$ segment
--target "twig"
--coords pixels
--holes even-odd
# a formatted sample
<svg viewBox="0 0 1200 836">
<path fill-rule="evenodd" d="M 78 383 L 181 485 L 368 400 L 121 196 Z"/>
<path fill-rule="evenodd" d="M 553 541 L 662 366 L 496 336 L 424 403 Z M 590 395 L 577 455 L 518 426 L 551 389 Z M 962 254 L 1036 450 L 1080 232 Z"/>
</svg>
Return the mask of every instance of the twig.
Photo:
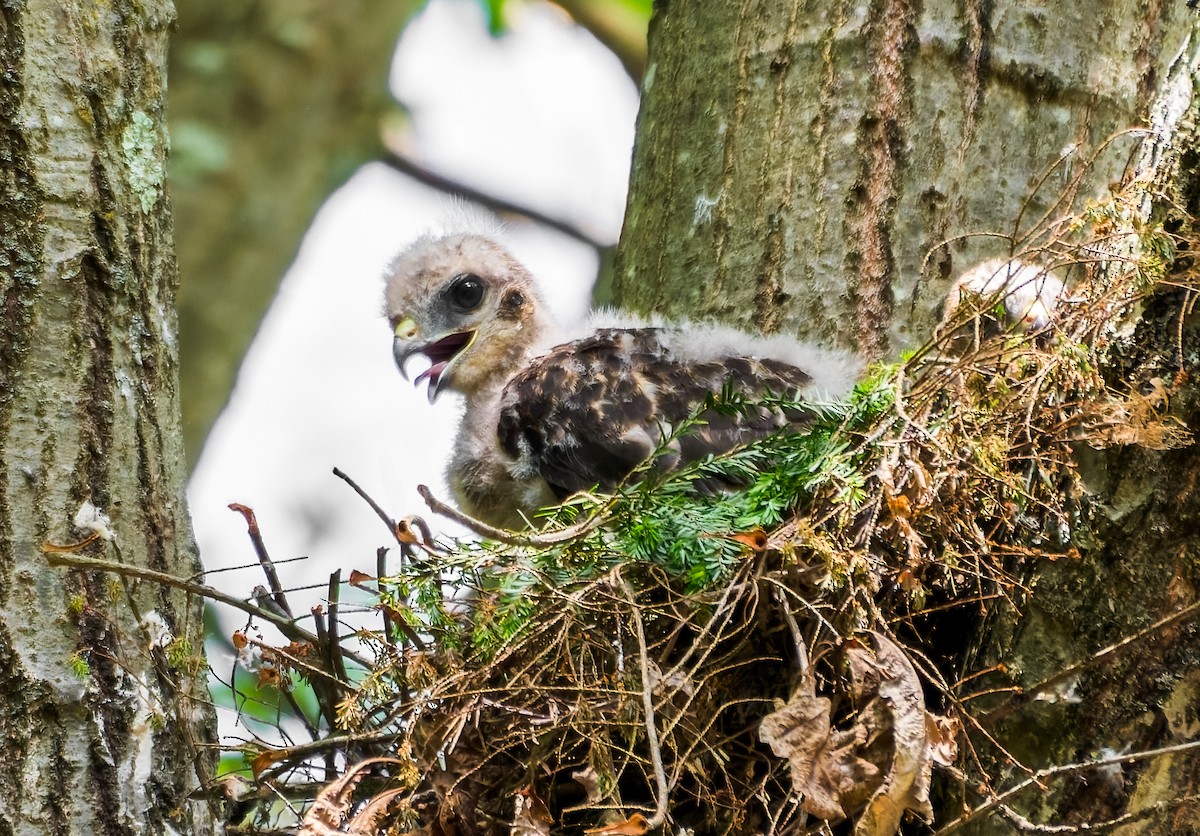
<svg viewBox="0 0 1200 836">
<path fill-rule="evenodd" d="M 792 635 L 796 653 L 796 661 L 801 677 L 809 676 L 809 662 L 807 650 L 799 625 L 782 591 L 777 588 L 774 592 L 774 597 L 781 608 Z"/>
<path fill-rule="evenodd" d="M 380 161 L 394 170 L 433 188 L 481 204 L 497 214 L 518 215 L 559 232 L 598 250 L 609 248 L 613 244 L 601 242 L 581 229 L 561 219 L 553 217 L 537 210 L 489 193 L 427 168 L 416 161 L 403 156 L 388 148 Z"/>
<path fill-rule="evenodd" d="M 259 584 L 254 587 L 251 594 L 256 605 L 263 609 L 276 614 L 282 618 L 286 618 L 290 620 L 293 618 L 291 614 L 283 610 L 271 593 L 265 586 Z"/>
<path fill-rule="evenodd" d="M 1131 810 L 1113 819 L 1099 822 L 1064 825 L 1039 824 L 1032 822 L 1009 807 L 1002 805 L 997 812 L 1018 830 L 1023 833 L 1055 834 L 1072 833 L 1104 833 L 1129 823 L 1145 819 L 1154 814 L 1200 799 L 1199 795 L 1190 795 L 1184 797 L 1167 799 L 1137 810 Z"/>
<path fill-rule="evenodd" d="M 212 587 L 191 582 L 162 572 L 107 560 L 62 553 L 51 553 L 46 555 L 49 566 L 103 571 L 118 575 L 148 580 L 225 604 L 276 625 L 287 638 L 294 641 L 305 641 L 317 645 L 317 636 L 301 627 L 292 620 L 220 591 Z M 371 668 L 374 664 L 353 651 L 345 651 L 346 656 L 365 668 Z"/>
<path fill-rule="evenodd" d="M 398 533 L 396 521 L 388 515 L 378 503 L 349 476 L 337 467 L 332 468 L 333 474 L 347 483 L 374 511 L 383 522 L 393 536 L 403 545 Z"/>
<path fill-rule="evenodd" d="M 386 559 L 389 549 L 382 546 L 377 548 L 376 559 L 376 570 L 377 586 L 382 594 L 384 585 L 383 578 L 387 576 L 387 563 Z M 392 619 L 387 606 L 380 606 L 383 625 L 384 640 L 390 646 L 394 647 L 395 643 L 392 633 Z M 403 557 L 402 559 L 402 572 L 403 570 Z"/>
<path fill-rule="evenodd" d="M 326 683 L 345 689 L 349 689 L 353 686 L 348 682 L 339 678 L 328 670 L 323 669 L 290 652 L 286 649 L 273 646 L 261 640 L 246 636 L 246 641 L 253 646 L 282 659 L 286 660 L 292 668 L 302 672 L 310 682 L 318 679 Z"/>
<path fill-rule="evenodd" d="M 331 672 L 335 671 L 331 661 L 329 649 L 331 644 L 323 605 L 317 604 L 310 609 L 318 641 L 315 646 L 320 657 L 329 668 Z M 336 693 L 331 690 L 328 683 L 312 681 L 312 686 L 317 699 L 318 707 L 330 729 L 337 728 L 337 718 L 336 705 L 339 701 Z M 327 774 L 331 767 L 331 753 L 325 752 Z"/>
<path fill-rule="evenodd" d="M 437 499 L 426 485 L 418 485 L 417 490 L 432 511 L 462 525 L 479 535 L 508 545 L 537 548 L 549 546 L 571 541 L 587 533 L 601 524 L 604 518 L 602 513 L 598 511 L 580 523 L 541 535 L 522 535 L 492 526 L 463 513 Z"/>
<path fill-rule="evenodd" d="M 967 824 L 996 809 L 1015 796 L 1032 786 L 1041 784 L 1045 779 L 1100 767 L 1133 763 L 1161 756 L 1174 754 L 1200 748 L 1200 739 L 1180 744 L 1132 753 L 1112 756 L 1091 761 L 1068 764 L 1039 770 L 1030 777 L 988 800 L 936 831 L 935 836 L 945 836 L 958 830 Z"/>
<path fill-rule="evenodd" d="M 290 618 L 294 615 L 289 605 L 273 563 L 266 548 L 253 510 L 247 506 L 239 503 L 230 503 L 229 509 L 241 514 L 247 523 L 248 532 L 260 564 L 263 570 L 276 603 Z"/>
<path fill-rule="evenodd" d="M 419 545 L 428 553 L 435 556 L 443 552 L 433 540 L 429 527 L 424 520 L 416 516 L 409 516 L 397 521 L 389 516 L 373 498 L 347 474 L 335 466 L 333 470 L 334 475 L 346 482 L 374 511 L 400 546 L 402 555 L 401 572 L 405 569 L 404 558 L 415 556 L 411 546 Z M 419 534 L 413 532 L 414 527 Z"/>
<path fill-rule="evenodd" d="M 340 568 L 330 574 L 328 594 L 329 610 L 327 622 L 328 645 L 327 649 L 330 668 L 343 682 L 347 680 L 345 668 L 341 655 L 338 618 L 341 572 Z"/>
<path fill-rule="evenodd" d="M 654 814 L 647 823 L 647 830 L 653 830 L 664 824 L 668 803 L 669 788 L 663 765 L 656 725 L 645 633 L 640 611 L 628 582 L 619 572 L 614 572 L 624 592 L 629 603 L 638 641 L 640 674 L 642 685 L 642 695 L 648 746 L 657 789 L 656 808 Z"/>
<path fill-rule="evenodd" d="M 1088 658 L 1062 669 L 1050 677 L 980 716 L 979 719 L 990 724 L 998 721 L 1027 705 L 1039 695 L 1074 677 L 1084 670 L 1091 667 L 1129 647 L 1134 643 L 1175 624 L 1200 614 L 1200 601 L 1197 601 L 1159 620 L 1138 632 L 1124 638 L 1109 646 L 1098 651 Z"/>
<path fill-rule="evenodd" d="M 292 745 L 276 752 L 280 753 L 278 761 L 258 775 L 257 782 L 261 784 L 270 784 L 270 779 L 292 767 L 296 762 L 312 755 L 319 754 L 332 750 L 349 751 L 352 746 L 392 741 L 399 735 L 395 730 L 378 730 L 370 732 L 350 733 L 337 736 L 330 736 L 320 740 Z"/>
</svg>

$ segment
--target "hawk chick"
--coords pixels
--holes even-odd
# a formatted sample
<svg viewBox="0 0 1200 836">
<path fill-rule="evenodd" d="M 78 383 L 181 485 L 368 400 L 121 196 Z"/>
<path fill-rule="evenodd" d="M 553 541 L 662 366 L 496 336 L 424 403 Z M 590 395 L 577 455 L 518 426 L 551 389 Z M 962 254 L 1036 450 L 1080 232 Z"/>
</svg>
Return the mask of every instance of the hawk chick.
<svg viewBox="0 0 1200 836">
<path fill-rule="evenodd" d="M 974 342 L 1012 330 L 1027 334 L 1043 332 L 1051 325 L 1068 294 L 1062 280 L 1046 269 L 1019 260 L 991 259 L 973 266 L 956 279 L 945 297 L 939 334 L 946 335 L 971 322 L 976 332 Z M 1003 321 L 997 320 L 990 312 L 1003 304 Z"/>
<path fill-rule="evenodd" d="M 695 414 L 707 397 L 728 386 L 749 397 L 777 394 L 842 395 L 852 386 L 858 364 L 847 355 L 823 351 L 782 337 L 764 338 L 713 325 L 650 323 L 611 315 L 594 317 L 575 333 L 560 329 L 550 316 L 530 272 L 495 241 L 477 234 L 465 233 L 419 238 L 390 264 L 385 294 L 386 313 L 394 333 L 393 353 L 403 375 L 412 356 L 422 353 L 431 363 L 413 382 L 427 382 L 431 404 L 444 390 L 455 390 L 465 398 L 465 410 L 447 472 L 452 492 L 465 513 L 493 524 L 517 528 L 538 509 L 595 486 L 609 492 L 671 439 L 653 467 L 662 471 L 729 450 L 790 425 L 803 427 L 810 415 L 761 409 L 735 415 L 708 409 L 697 427 L 671 438 L 673 428 Z"/>
</svg>

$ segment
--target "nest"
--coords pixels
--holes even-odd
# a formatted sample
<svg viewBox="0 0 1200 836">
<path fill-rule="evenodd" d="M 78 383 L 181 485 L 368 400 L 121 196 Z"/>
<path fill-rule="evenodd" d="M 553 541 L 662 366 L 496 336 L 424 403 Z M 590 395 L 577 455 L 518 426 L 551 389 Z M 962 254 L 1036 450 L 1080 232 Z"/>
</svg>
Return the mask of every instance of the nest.
<svg viewBox="0 0 1200 836">
<path fill-rule="evenodd" d="M 243 636 L 261 680 L 285 688 L 297 678 L 311 683 L 325 721 L 307 744 L 246 747 L 250 777 L 221 784 L 242 819 L 229 832 L 277 831 L 280 793 L 309 798 L 294 810 L 302 833 L 389 831 L 438 834 L 581 832 L 636 835 L 666 825 L 675 833 L 808 833 L 848 821 L 859 834 L 895 834 L 905 819 L 931 819 L 930 790 L 935 773 L 953 776 L 971 810 L 945 825 L 949 831 L 990 809 L 1005 755 L 991 723 L 1035 696 L 1017 693 L 1003 666 L 982 666 L 972 651 L 981 629 L 1020 611 L 1030 573 L 1044 560 L 1075 560 L 1089 522 L 1076 475 L 1075 448 L 1135 444 L 1160 449 L 1191 443 L 1182 426 L 1166 414 L 1167 401 L 1184 376 L 1150 375 L 1134 383 L 1105 380 L 1106 353 L 1131 310 L 1164 283 L 1191 287 L 1192 274 L 1166 272 L 1184 239 L 1154 226 L 1128 232 L 1130 214 L 1117 198 L 1039 232 L 1018 258 L 1067 275 L 1071 290 L 1048 326 L 1032 334 L 1010 324 L 1001 297 L 961 298 L 931 343 L 901 364 L 875 367 L 846 404 L 826 406 L 811 433 L 776 438 L 661 479 L 636 481 L 611 496 L 580 496 L 552 513 L 535 533 L 476 543 L 441 543 L 419 517 L 387 522 L 398 544 L 371 575 L 357 572 L 350 582 L 378 595 L 379 629 L 358 635 L 364 649 L 348 661 L 334 611 L 320 615 L 316 634 L 277 648 Z M 689 484 L 714 472 L 742 476 L 749 488 L 725 497 L 699 497 Z"/>
</svg>

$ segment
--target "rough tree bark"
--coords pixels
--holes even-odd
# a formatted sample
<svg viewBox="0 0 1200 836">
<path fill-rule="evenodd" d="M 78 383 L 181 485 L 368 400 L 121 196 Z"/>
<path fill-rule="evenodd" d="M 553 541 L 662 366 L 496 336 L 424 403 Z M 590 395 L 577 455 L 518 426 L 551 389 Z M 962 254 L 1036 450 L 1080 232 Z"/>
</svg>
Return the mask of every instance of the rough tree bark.
<svg viewBox="0 0 1200 836">
<path fill-rule="evenodd" d="M 972 238 L 935 250 L 948 237 L 973 232 L 1007 232 L 1038 180 L 1070 146 L 1081 150 L 1033 199 L 1024 217 L 1036 218 L 1060 195 L 1063 182 L 1105 138 L 1144 119 L 1152 90 L 1187 33 L 1184 4 L 1119 0 L 1091 4 L 878 0 L 868 4 L 754 1 L 661 4 L 651 24 L 651 45 L 626 220 L 616 270 L 615 298 L 630 307 L 717 317 L 774 332 L 782 329 L 840 342 L 878 358 L 924 341 L 952 272 L 1008 248 L 996 239 Z M 1127 160 L 1133 143 L 1126 141 L 1105 156 L 1084 185 L 1085 194 L 1108 182 Z M 933 249 L 932 268 L 922 273 L 923 259 Z"/>
<path fill-rule="evenodd" d="M 122 584 L 100 574 L 50 570 L 42 547 L 85 539 L 75 515 L 89 501 L 107 517 L 110 539 L 97 538 L 86 551 L 188 577 L 199 569 L 184 501 L 184 468 L 177 387 L 178 345 L 174 307 L 176 269 L 164 176 L 166 163 L 165 86 L 167 35 L 174 14 L 170 0 L 107 3 L 38 1 L 0 5 L 0 90 L 2 174 L 0 178 L 0 316 L 0 740 L 0 832 L 21 834 L 212 833 L 212 815 L 204 803 L 190 799 L 214 735 L 200 653 L 202 641 L 200 604 L 157 586 Z"/>
<path fill-rule="evenodd" d="M 947 237 L 982 231 L 1012 233 L 1019 213 L 1029 222 L 1050 208 L 1076 174 L 1084 174 L 1079 195 L 1100 194 L 1138 153 L 1136 139 L 1120 139 L 1085 172 L 1084 161 L 1113 133 L 1145 123 L 1176 67 L 1175 131 L 1162 146 L 1178 156 L 1167 190 L 1177 204 L 1196 212 L 1197 104 L 1192 100 L 1198 18 L 1182 3 L 1115 1 L 1096 4 L 879 0 L 869 3 L 656 3 L 626 223 L 616 266 L 615 295 L 618 303 L 645 310 L 717 317 L 770 332 L 786 331 L 858 348 L 869 357 L 889 357 L 926 339 L 950 277 L 982 257 L 1008 253 L 1009 241 L 973 237 L 937 249 Z M 1003 660 L 1010 676 L 992 684 L 1031 686 L 1195 601 L 1200 582 L 1200 553 L 1191 534 L 1200 516 L 1200 456 L 1195 447 L 1161 454 L 1132 448 L 1102 455 L 1080 447 L 1085 525 L 1076 529 L 1081 561 L 1043 565 L 1028 583 L 1035 591 L 1021 616 L 995 620 L 981 637 L 972 670 Z M 1179 743 L 1197 737 L 1200 641 L 1187 621 L 1161 629 L 1085 668 L 1045 700 L 1026 704 L 1000 727 L 1001 739 L 1025 763 L 1040 767 Z M 1185 752 L 1057 780 L 1046 793 L 1019 797 L 1014 805 L 1035 822 L 1074 824 L 1130 816 L 1123 832 L 1195 833 L 1200 757 Z M 1113 373 L 1136 386 L 1156 375 L 1183 383 L 1172 409 L 1193 430 L 1200 430 L 1200 396 L 1178 372 L 1194 375 L 1200 327 L 1183 290 L 1153 298 Z M 1012 820 L 984 817 L 973 832 L 1013 833 Z M 962 811 L 943 798 L 942 822 Z M 1043 176 L 1072 148 L 1049 181 Z"/>
<path fill-rule="evenodd" d="M 227 400 L 240 361 L 304 233 L 322 201 L 360 165 L 381 154 L 381 118 L 396 105 L 387 91 L 387 72 L 400 30 L 418 5 L 415 1 L 356 0 L 335 3 L 289 0 L 247 3 L 242 0 L 182 0 L 179 5 L 179 27 L 171 57 L 170 113 L 173 142 L 170 173 L 175 202 L 181 282 L 179 304 L 186 447 L 190 461 L 195 462 L 210 427 Z"/>
</svg>

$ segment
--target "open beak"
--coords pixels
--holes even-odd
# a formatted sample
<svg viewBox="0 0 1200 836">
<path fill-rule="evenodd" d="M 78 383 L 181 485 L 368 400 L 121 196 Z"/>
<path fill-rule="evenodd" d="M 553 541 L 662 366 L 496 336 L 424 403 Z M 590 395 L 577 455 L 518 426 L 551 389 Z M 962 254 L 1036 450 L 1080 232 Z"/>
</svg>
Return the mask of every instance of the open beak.
<svg viewBox="0 0 1200 836">
<path fill-rule="evenodd" d="M 396 362 L 402 376 L 408 381 L 407 363 L 415 354 L 422 354 L 431 361 L 430 367 L 418 375 L 412 382 L 415 386 L 428 379 L 428 399 L 431 404 L 435 401 L 449 378 L 449 373 L 454 362 L 473 342 L 476 335 L 475 330 L 453 333 L 434 341 L 421 345 L 410 345 L 398 327 L 393 346 L 393 351 Z"/>
</svg>

